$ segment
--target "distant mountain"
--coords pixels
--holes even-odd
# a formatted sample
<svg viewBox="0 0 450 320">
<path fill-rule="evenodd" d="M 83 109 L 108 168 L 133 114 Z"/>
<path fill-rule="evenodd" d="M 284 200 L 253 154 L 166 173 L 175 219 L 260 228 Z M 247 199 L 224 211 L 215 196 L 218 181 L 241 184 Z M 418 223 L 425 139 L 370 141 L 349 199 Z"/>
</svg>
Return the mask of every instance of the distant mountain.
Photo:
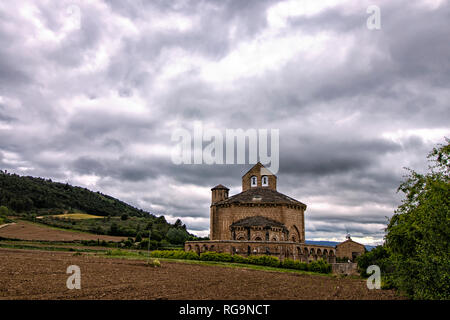
<svg viewBox="0 0 450 320">
<path fill-rule="evenodd" d="M 333 247 L 340 243 L 341 242 L 327 241 L 320 241 L 306 240 L 305 243 L 308 244 L 320 245 L 329 246 L 333 246 Z M 367 245 L 365 245 L 366 249 L 367 250 L 369 251 L 376 247 L 375 246 Z"/>
</svg>

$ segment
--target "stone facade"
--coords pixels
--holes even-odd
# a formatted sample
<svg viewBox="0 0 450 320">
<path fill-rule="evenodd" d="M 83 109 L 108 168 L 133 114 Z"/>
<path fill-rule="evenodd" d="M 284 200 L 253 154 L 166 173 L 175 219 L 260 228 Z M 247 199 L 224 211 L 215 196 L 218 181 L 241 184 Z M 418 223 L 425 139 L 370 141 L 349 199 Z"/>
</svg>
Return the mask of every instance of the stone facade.
<svg viewBox="0 0 450 320">
<path fill-rule="evenodd" d="M 305 261 L 323 259 L 329 262 L 335 262 L 335 248 L 327 246 L 305 245 L 305 233 L 304 216 L 307 206 L 301 202 L 282 194 L 277 191 L 277 177 L 269 172 L 262 164 L 258 163 L 249 170 L 242 178 L 242 192 L 234 196 L 228 197 L 229 189 L 220 184 L 212 189 L 210 213 L 210 241 L 197 242 L 197 241 L 186 242 L 185 250 L 201 253 L 208 251 L 225 252 L 247 256 L 253 254 L 265 254 L 277 256 L 281 259 L 288 258 Z"/>
<path fill-rule="evenodd" d="M 290 240 L 296 242 L 304 242 L 305 238 L 304 217 L 304 209 L 298 205 L 294 205 L 267 203 L 259 203 L 232 204 L 224 204 L 212 205 L 210 215 L 211 222 L 210 227 L 210 236 L 211 240 L 233 240 L 230 230 L 231 224 L 235 222 L 246 218 L 258 216 L 279 221 L 288 229 L 289 235 L 281 235 L 278 233 L 270 237 L 280 241 L 285 241 Z"/>
<path fill-rule="evenodd" d="M 364 245 L 354 241 L 348 236 L 346 241 L 343 242 L 337 245 L 336 246 L 336 256 L 339 258 L 347 258 L 354 262 L 358 256 L 366 252 L 365 246 Z"/>
</svg>

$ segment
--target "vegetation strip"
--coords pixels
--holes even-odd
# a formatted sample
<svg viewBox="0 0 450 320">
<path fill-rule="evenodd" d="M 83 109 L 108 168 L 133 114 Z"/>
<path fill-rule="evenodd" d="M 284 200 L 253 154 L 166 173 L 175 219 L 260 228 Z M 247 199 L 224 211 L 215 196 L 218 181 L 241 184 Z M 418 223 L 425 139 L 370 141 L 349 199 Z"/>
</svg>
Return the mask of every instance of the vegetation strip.
<svg viewBox="0 0 450 320">
<path fill-rule="evenodd" d="M 95 253 L 103 252 L 106 250 L 97 249 L 99 250 L 84 248 L 86 249 L 73 248 L 69 248 L 53 246 L 46 246 L 32 245 L 18 244 L 0 243 L 0 248 L 15 249 L 35 250 L 52 251 L 76 252 L 83 252 L 90 253 L 88 252 Z"/>
<path fill-rule="evenodd" d="M 212 264 L 243 266 L 257 266 L 274 269 L 274 271 L 279 271 L 285 269 L 314 273 L 331 274 L 331 265 L 322 260 L 314 261 L 308 264 L 288 259 L 281 261 L 277 258 L 265 255 L 255 256 L 251 256 L 247 258 L 237 255 L 233 255 L 226 253 L 206 252 L 199 255 L 194 252 L 187 252 L 175 250 L 170 250 L 164 251 L 157 250 L 149 252 L 149 257 L 153 258 L 168 259 L 186 261 L 206 262 Z M 147 256 L 141 251 L 137 252 L 125 251 L 118 249 L 113 250 L 109 250 L 104 254 L 111 257 L 134 258 L 144 258 Z"/>
</svg>

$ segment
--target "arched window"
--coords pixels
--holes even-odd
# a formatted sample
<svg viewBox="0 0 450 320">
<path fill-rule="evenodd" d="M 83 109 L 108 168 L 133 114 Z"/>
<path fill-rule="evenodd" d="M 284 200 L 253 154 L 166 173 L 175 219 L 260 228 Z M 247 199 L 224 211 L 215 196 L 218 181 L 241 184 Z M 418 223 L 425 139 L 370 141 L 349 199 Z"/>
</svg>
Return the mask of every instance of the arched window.
<svg viewBox="0 0 450 320">
<path fill-rule="evenodd" d="M 268 184 L 268 176 L 262 176 L 262 186 L 268 186 L 269 182 Z"/>
<path fill-rule="evenodd" d="M 256 176 L 252 176 L 251 179 L 251 185 L 252 187 L 256 187 L 257 185 L 257 178 Z"/>
</svg>

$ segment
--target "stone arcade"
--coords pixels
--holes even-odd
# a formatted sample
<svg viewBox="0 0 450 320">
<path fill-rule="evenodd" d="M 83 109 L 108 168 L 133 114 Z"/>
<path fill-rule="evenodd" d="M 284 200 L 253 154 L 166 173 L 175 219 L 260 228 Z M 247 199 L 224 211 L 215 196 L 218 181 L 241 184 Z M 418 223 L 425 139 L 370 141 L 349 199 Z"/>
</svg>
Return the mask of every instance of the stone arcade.
<svg viewBox="0 0 450 320">
<path fill-rule="evenodd" d="M 242 178 L 242 192 L 229 197 L 229 189 L 220 184 L 212 189 L 212 202 L 210 208 L 210 241 L 189 241 L 185 243 L 185 250 L 200 253 L 210 251 L 238 254 L 245 256 L 254 255 L 271 255 L 283 259 L 288 258 L 308 262 L 315 260 L 322 259 L 330 263 L 334 263 L 336 259 L 336 248 L 329 246 L 313 245 L 305 244 L 305 235 L 304 214 L 307 206 L 301 202 L 282 194 L 277 191 L 277 177 L 269 172 L 261 163 L 256 163 Z"/>
</svg>

